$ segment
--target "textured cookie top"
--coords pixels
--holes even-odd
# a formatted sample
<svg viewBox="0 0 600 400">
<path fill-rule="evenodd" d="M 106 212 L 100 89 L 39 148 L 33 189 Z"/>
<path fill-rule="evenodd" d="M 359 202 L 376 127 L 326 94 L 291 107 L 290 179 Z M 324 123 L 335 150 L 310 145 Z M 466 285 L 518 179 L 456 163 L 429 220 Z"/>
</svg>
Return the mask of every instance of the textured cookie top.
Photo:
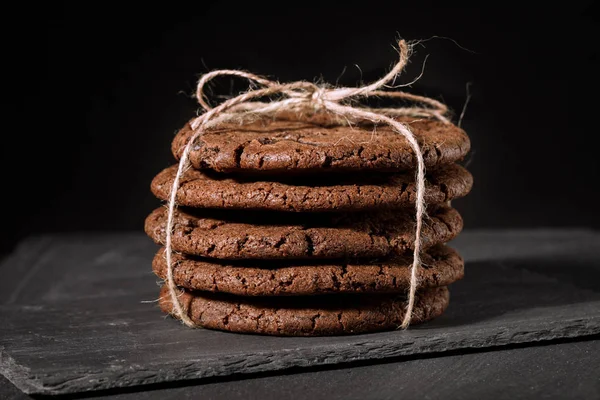
<svg viewBox="0 0 600 400">
<path fill-rule="evenodd" d="M 228 293 L 243 296 L 311 295 L 331 293 L 404 293 L 409 286 L 412 257 L 408 255 L 398 256 L 387 261 L 349 264 L 344 262 L 315 264 L 293 263 L 278 261 L 246 261 L 234 264 L 174 254 L 173 274 L 176 285 L 192 290 Z M 464 277 L 464 262 L 456 251 L 444 245 L 437 245 L 422 254 L 422 267 L 418 269 L 419 288 L 446 286 Z M 158 277 L 166 280 L 167 270 L 164 247 L 157 252 L 153 262 L 153 270 Z"/>
<path fill-rule="evenodd" d="M 362 174 L 358 173 L 338 175 L 327 174 L 305 177 L 245 177 L 188 169 L 182 176 L 177 194 L 177 203 L 183 206 L 203 208 L 242 209 L 256 209 L 286 211 L 339 211 L 370 210 L 378 208 L 398 208 L 414 205 L 416 196 L 415 174 L 411 171 L 393 174 L 379 173 Z M 440 204 L 465 195 L 470 191 L 473 181 L 471 174 L 464 168 L 456 164 L 451 164 L 428 172 L 426 179 L 425 201 L 429 204 Z M 178 166 L 174 165 L 160 172 L 152 181 L 151 190 L 160 200 L 167 200 L 177 171 Z"/>
<path fill-rule="evenodd" d="M 205 133 L 196 140 L 190 154 L 190 161 L 195 168 L 208 168 L 222 172 L 245 170 L 266 172 L 332 170 L 359 170 L 398 171 L 416 168 L 414 153 L 406 139 L 386 125 L 353 127 L 345 126 L 324 126 L 311 123 L 277 120 L 273 121 L 258 121 L 241 125 L 225 125 L 216 130 Z M 426 166 L 431 167 L 455 162 L 462 159 L 470 149 L 470 141 L 465 132 L 457 126 L 434 120 L 411 117 L 398 117 L 399 121 L 405 123 L 416 137 L 423 153 Z M 178 160 L 193 131 L 188 122 L 178 133 L 171 144 L 173 153 Z"/>
<path fill-rule="evenodd" d="M 205 328 L 236 332 L 286 336 L 311 336 L 353 334 L 395 329 L 402 323 L 407 304 L 404 296 L 392 295 L 347 295 L 343 294 L 316 296 L 272 297 L 247 297 L 205 292 L 184 292 L 179 297 L 182 306 L 194 323 Z M 449 293 L 447 287 L 442 286 L 417 292 L 411 320 L 411 324 L 421 323 L 441 315 L 449 303 Z M 164 312 L 173 313 L 173 308 L 167 288 L 164 285 L 160 292 L 159 305 Z"/>
<path fill-rule="evenodd" d="M 414 213 L 411 209 L 406 212 L 394 211 L 375 213 L 328 214 L 322 215 L 299 213 L 247 212 L 215 210 L 177 210 L 175 214 L 171 247 L 176 251 L 199 256 L 223 259 L 282 259 L 335 258 L 379 258 L 403 253 L 413 248 L 415 229 Z M 422 233 L 422 247 L 426 248 L 451 240 L 462 230 L 463 222 L 458 212 L 450 207 L 441 207 L 430 211 L 424 222 Z M 167 209 L 161 206 L 148 216 L 145 223 L 145 231 L 157 243 L 164 244 L 167 219 Z"/>
</svg>

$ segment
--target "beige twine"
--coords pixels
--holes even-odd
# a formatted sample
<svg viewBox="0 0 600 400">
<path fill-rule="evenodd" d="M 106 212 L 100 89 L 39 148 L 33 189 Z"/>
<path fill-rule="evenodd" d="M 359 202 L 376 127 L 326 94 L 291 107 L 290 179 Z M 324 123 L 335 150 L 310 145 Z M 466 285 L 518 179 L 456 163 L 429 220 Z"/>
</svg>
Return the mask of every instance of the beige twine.
<svg viewBox="0 0 600 400">
<path fill-rule="evenodd" d="M 417 272 L 420 265 L 421 233 L 426 206 L 424 201 L 425 179 L 425 167 L 421 150 L 415 137 L 407 126 L 391 118 L 399 116 L 430 117 L 449 124 L 449 120 L 444 116 L 448 110 L 444 104 L 436 100 L 399 91 L 383 91 L 382 88 L 396 88 L 407 85 L 388 86 L 399 75 L 407 64 L 411 49 L 405 40 L 400 40 L 399 45 L 399 61 L 387 75 L 371 84 L 356 88 L 345 87 L 337 88 L 328 88 L 304 81 L 282 84 L 247 72 L 235 70 L 218 70 L 206 74 L 199 80 L 197 88 L 197 99 L 206 112 L 198 117 L 191 123 L 194 133 L 183 150 L 171 190 L 168 205 L 168 217 L 166 233 L 167 284 L 175 313 L 186 326 L 196 327 L 179 301 L 177 289 L 173 276 L 172 247 L 172 234 L 177 193 L 182 175 L 189 166 L 189 154 L 195 140 L 207 130 L 225 122 L 240 121 L 249 116 L 275 117 L 278 112 L 284 111 L 295 112 L 300 116 L 317 111 L 324 111 L 342 118 L 349 124 L 358 120 L 387 124 L 396 132 L 406 138 L 415 154 L 417 161 L 416 185 L 417 185 L 415 238 L 407 308 L 401 326 L 404 330 L 409 326 L 415 301 L 415 295 L 418 284 Z M 249 91 L 228 100 L 213 108 L 205 101 L 204 86 L 217 76 L 236 76 L 260 84 L 263 88 Z M 342 103 L 351 99 L 372 97 L 376 96 L 401 99 L 415 102 L 423 106 L 388 108 L 371 108 L 347 105 Z M 266 102 L 253 100 L 278 95 L 282 99 Z"/>
</svg>

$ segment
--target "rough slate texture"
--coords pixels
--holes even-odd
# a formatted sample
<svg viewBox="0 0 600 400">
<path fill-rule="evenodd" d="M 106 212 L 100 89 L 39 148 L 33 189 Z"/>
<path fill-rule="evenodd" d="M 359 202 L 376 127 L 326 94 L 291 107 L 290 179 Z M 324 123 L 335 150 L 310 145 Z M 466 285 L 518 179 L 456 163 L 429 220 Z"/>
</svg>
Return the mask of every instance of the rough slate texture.
<svg viewBox="0 0 600 400">
<path fill-rule="evenodd" d="M 413 399 L 446 400 L 450 399 L 473 400 L 489 399 L 500 400 L 529 399 L 562 400 L 566 399 L 600 399 L 600 383 L 598 379 L 600 339 L 578 341 L 509 349 L 498 348 L 494 351 L 487 351 L 455 355 L 411 357 L 392 362 L 381 362 L 370 365 L 346 365 L 328 368 L 304 369 L 290 373 L 251 375 L 251 379 L 205 379 L 200 382 L 186 381 L 187 385 L 169 384 L 149 388 L 145 386 L 138 388 L 145 391 L 91 392 L 91 398 L 118 400 L 188 400 L 305 399 L 347 400 L 390 399 Z M 26 400 L 31 399 L 0 375 L 0 400 Z"/>
<path fill-rule="evenodd" d="M 165 320 L 154 305 L 139 302 L 155 299 L 157 291 L 149 265 L 155 248 L 143 235 L 79 235 L 33 239 L 25 243 L 1 265 L 0 305 L 0 372 L 27 393 L 63 393 L 290 368 L 405 355 L 438 352 L 462 348 L 477 348 L 589 335 L 600 333 L 600 234 L 584 231 L 464 232 L 454 243 L 467 260 L 466 279 L 452 286 L 451 306 L 442 318 L 410 330 L 355 336 L 320 338 L 284 338 L 241 335 L 205 330 L 190 330 L 171 320 Z"/>
</svg>

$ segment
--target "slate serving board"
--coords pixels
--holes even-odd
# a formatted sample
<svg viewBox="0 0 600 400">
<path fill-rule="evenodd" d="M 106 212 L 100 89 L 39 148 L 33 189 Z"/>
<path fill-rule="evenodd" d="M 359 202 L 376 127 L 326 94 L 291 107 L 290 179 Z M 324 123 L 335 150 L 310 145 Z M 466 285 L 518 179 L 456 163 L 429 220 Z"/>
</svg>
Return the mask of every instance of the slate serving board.
<svg viewBox="0 0 600 400">
<path fill-rule="evenodd" d="M 467 259 L 467 276 L 451 288 L 451 305 L 444 316 L 432 322 L 403 331 L 341 337 L 311 338 L 280 338 L 187 329 L 172 319 L 163 317 L 152 301 L 157 295 L 156 278 L 150 273 L 150 263 L 156 247 L 141 234 L 90 234 L 39 237 L 24 242 L 0 267 L 0 372 L 27 394 L 60 394 L 216 376 L 222 376 L 426 353 L 436 353 L 465 348 L 481 348 L 600 334 L 600 233 L 588 231 L 540 231 L 466 231 L 453 244 Z"/>
</svg>

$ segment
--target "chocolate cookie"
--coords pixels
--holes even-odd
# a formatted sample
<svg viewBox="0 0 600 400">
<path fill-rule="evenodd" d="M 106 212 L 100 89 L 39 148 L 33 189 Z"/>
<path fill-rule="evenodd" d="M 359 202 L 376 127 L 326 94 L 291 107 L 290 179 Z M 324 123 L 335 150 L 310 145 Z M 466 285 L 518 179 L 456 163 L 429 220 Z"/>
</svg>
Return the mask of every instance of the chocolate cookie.
<svg viewBox="0 0 600 400">
<path fill-rule="evenodd" d="M 406 139 L 386 125 L 379 125 L 376 129 L 371 126 L 333 126 L 327 127 L 305 122 L 271 120 L 241 124 L 230 124 L 204 134 L 198 138 L 190 153 L 190 161 L 195 168 L 203 169 L 208 168 L 222 172 L 245 170 L 259 172 L 334 170 L 359 170 L 396 171 L 414 169 L 416 164 L 412 149 Z M 399 116 L 398 121 L 405 123 L 416 137 L 423 153 L 426 166 L 431 167 L 455 162 L 462 159 L 470 149 L 470 141 L 464 131 L 457 126 L 433 120 Z M 188 123 L 181 129 L 172 142 L 172 152 L 178 160 L 193 131 Z"/>
<path fill-rule="evenodd" d="M 324 214 L 249 212 L 218 210 L 185 210 L 178 209 L 175 214 L 172 244 L 173 250 L 189 254 L 220 259 L 347 258 L 385 257 L 394 254 L 402 254 L 413 248 L 415 224 L 413 212 L 384 211 L 377 213 Z M 462 218 L 455 209 L 441 206 L 430 211 L 424 222 L 422 233 L 422 244 L 424 249 L 453 239 L 462 229 Z M 146 218 L 145 231 L 157 244 L 164 244 L 167 219 L 167 209 L 163 207 L 157 209 Z"/>
<path fill-rule="evenodd" d="M 173 261 L 174 265 L 173 272 L 176 285 L 187 289 L 214 292 L 221 292 L 245 296 L 315 295 L 329 293 L 404 293 L 409 287 L 412 257 L 408 255 L 400 256 L 390 260 L 360 264 L 337 263 L 333 264 L 310 264 L 258 261 L 232 264 L 214 260 L 199 259 L 174 253 Z M 446 286 L 464 277 L 464 263 L 460 255 L 448 246 L 437 245 L 422 254 L 422 267 L 418 269 L 419 288 Z M 166 279 L 167 267 L 163 248 L 158 251 L 153 261 L 153 270 L 158 277 Z"/>
<path fill-rule="evenodd" d="M 183 292 L 179 299 L 190 318 L 200 327 L 236 332 L 286 336 L 312 336 L 353 334 L 396 329 L 401 323 L 406 307 L 405 297 L 396 295 L 331 295 L 296 297 L 246 297 L 204 292 Z M 420 323 L 434 318 L 442 314 L 449 302 L 449 293 L 447 288 L 442 286 L 418 291 L 411 321 L 412 324 Z M 163 287 L 160 294 L 159 305 L 164 312 L 172 313 L 172 304 L 167 288 Z"/>
<path fill-rule="evenodd" d="M 385 174 L 381 173 L 340 175 L 323 174 L 309 177 L 281 177 L 277 180 L 270 180 L 220 174 L 190 169 L 183 174 L 177 194 L 178 205 L 203 208 L 256 209 L 287 211 L 338 211 L 371 210 L 377 208 L 395 208 L 404 207 L 414 204 L 416 196 L 415 175 L 413 171 L 395 174 Z M 439 204 L 467 194 L 472 187 L 472 176 L 467 170 L 456 164 L 451 164 L 427 173 L 425 201 L 430 204 Z M 172 166 L 159 173 L 152 181 L 151 190 L 160 199 L 167 201 L 178 166 Z"/>
</svg>

